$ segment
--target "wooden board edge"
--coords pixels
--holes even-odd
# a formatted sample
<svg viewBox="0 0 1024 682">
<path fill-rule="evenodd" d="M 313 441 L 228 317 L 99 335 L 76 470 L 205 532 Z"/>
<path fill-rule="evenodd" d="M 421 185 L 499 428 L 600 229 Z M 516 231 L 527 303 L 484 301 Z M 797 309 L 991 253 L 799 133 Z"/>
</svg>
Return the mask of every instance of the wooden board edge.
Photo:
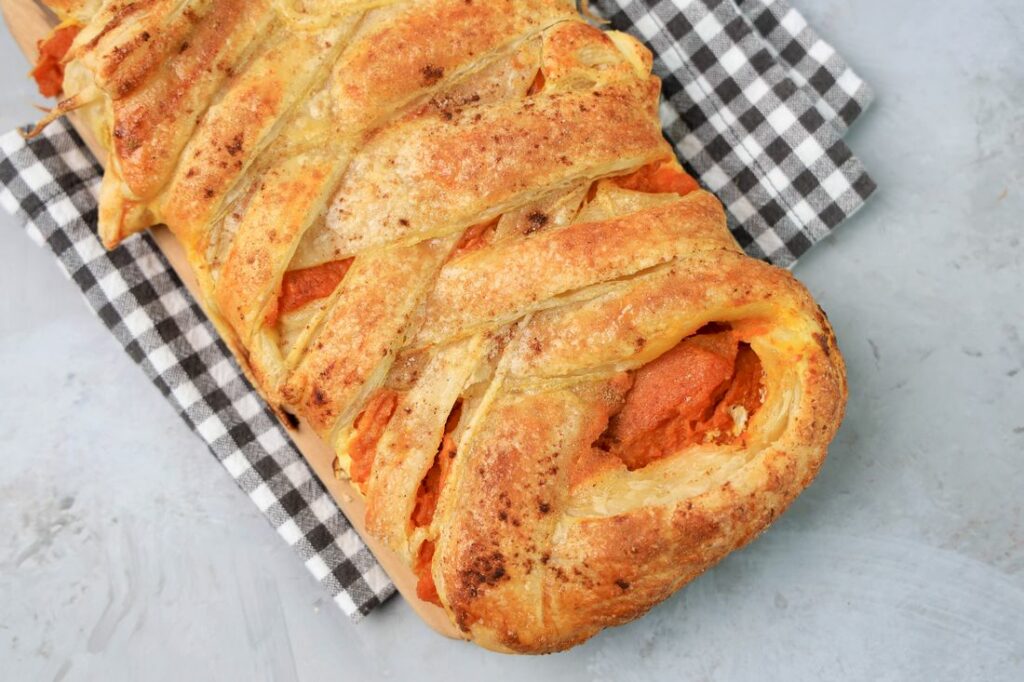
<svg viewBox="0 0 1024 682">
<path fill-rule="evenodd" d="M 375 556 L 398 590 L 414 611 L 427 625 L 443 636 L 454 639 L 466 639 L 465 635 L 453 626 L 443 609 L 416 597 L 416 576 L 401 558 L 365 530 L 365 501 L 349 482 L 337 479 L 333 471 L 334 452 L 306 424 L 301 423 L 297 430 L 281 424 L 326 489 Z M 54 24 L 54 17 L 34 0 L 0 0 L 0 10 L 10 33 L 30 63 L 34 63 L 37 56 L 37 42 L 48 34 Z M 196 279 L 182 247 L 166 227 L 160 226 L 150 231 L 158 246 L 195 300 L 203 305 Z M 90 130 L 73 113 L 68 118 L 96 157 L 102 161 L 106 154 Z"/>
</svg>

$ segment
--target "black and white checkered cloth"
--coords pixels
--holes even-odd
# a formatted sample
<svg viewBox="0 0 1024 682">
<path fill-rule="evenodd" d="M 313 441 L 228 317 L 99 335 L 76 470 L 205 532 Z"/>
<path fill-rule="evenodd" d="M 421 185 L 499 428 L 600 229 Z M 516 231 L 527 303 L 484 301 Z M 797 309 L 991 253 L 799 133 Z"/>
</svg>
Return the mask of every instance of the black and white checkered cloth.
<svg viewBox="0 0 1024 682">
<path fill-rule="evenodd" d="M 871 92 L 835 51 L 809 28 L 801 15 L 780 0 L 598 0 L 597 5 L 617 29 L 632 32 L 650 45 L 656 54 L 656 72 L 664 79 L 665 99 L 662 109 L 665 132 L 688 167 L 726 203 L 733 232 L 749 254 L 787 266 L 862 205 L 875 186 L 840 137 L 870 102 Z M 25 141 L 16 130 L 0 137 L 0 205 L 23 222 L 30 237 L 51 249 L 65 272 L 80 288 L 91 307 L 272 524 L 344 611 L 357 620 L 393 593 L 393 585 L 312 472 L 266 405 L 245 379 L 229 352 L 148 234 L 132 239 L 113 251 L 105 252 L 96 235 L 97 197 L 101 169 L 70 125 L 58 121 L 33 141 Z"/>
<path fill-rule="evenodd" d="M 247 382 L 231 354 L 148 234 L 107 252 L 96 237 L 97 193 L 102 170 L 69 124 L 60 120 L 31 142 L 25 142 L 16 130 L 0 137 L 0 205 L 24 222 L 29 236 L 52 249 L 65 273 L 78 285 L 93 310 L 243 489 L 347 614 L 358 620 L 393 592 L 393 585 L 306 463 L 264 402 Z"/>
<path fill-rule="evenodd" d="M 799 256 L 862 206 L 876 186 L 840 137 L 872 100 L 872 92 L 837 53 L 810 28 L 801 14 L 781 0 L 599 0 L 595 4 L 616 29 L 627 31 L 647 43 L 655 55 L 655 73 L 663 79 L 662 122 L 683 163 L 726 205 L 735 238 L 750 255 L 790 267 Z"/>
</svg>

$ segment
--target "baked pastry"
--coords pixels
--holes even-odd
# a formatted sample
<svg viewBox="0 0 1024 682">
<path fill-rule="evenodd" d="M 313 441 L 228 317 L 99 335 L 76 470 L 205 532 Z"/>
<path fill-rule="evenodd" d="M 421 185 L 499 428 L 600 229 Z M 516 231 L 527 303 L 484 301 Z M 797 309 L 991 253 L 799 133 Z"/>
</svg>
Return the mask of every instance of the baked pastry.
<svg viewBox="0 0 1024 682">
<path fill-rule="evenodd" d="M 535 653 L 566 649 L 607 626 L 632 620 L 765 528 L 814 477 L 841 419 L 846 393 L 843 363 L 825 315 L 789 273 L 744 256 L 727 230 L 722 206 L 683 172 L 658 127 L 659 88 L 648 50 L 627 35 L 590 26 L 566 0 L 423 0 L 419 2 L 263 0 L 50 0 L 74 36 L 62 63 L 64 98 L 52 115 L 78 109 L 109 152 L 100 203 L 100 233 L 108 246 L 156 223 L 166 223 L 185 247 L 211 318 L 263 395 L 285 420 L 304 419 L 335 449 L 337 475 L 350 478 L 365 497 L 368 529 L 403 557 L 419 576 L 419 595 L 440 605 L 467 637 L 490 649 Z"/>
</svg>

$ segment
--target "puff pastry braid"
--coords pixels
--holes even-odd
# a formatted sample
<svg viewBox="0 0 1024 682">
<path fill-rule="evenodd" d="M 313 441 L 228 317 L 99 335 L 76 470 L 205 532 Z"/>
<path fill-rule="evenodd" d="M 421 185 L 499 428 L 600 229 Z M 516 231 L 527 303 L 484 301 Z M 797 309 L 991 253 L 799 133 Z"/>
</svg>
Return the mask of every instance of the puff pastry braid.
<svg viewBox="0 0 1024 682">
<path fill-rule="evenodd" d="M 846 396 L 844 369 L 829 323 L 808 294 L 788 273 L 744 256 L 729 235 L 720 203 L 684 175 L 658 129 L 659 88 L 648 51 L 627 35 L 591 27 L 566 0 L 321 0 L 50 0 L 78 32 L 65 59 L 64 98 L 54 115 L 78 108 L 110 152 L 101 193 L 100 230 L 107 245 L 156 223 L 166 223 L 186 248 L 211 318 L 268 401 L 284 415 L 300 415 L 335 449 L 337 475 L 351 478 L 366 499 L 368 528 L 408 561 L 420 577 L 420 595 L 439 603 L 466 635 L 485 647 L 521 653 L 565 649 L 605 627 L 633 619 L 765 528 L 814 477 L 840 421 Z"/>
</svg>

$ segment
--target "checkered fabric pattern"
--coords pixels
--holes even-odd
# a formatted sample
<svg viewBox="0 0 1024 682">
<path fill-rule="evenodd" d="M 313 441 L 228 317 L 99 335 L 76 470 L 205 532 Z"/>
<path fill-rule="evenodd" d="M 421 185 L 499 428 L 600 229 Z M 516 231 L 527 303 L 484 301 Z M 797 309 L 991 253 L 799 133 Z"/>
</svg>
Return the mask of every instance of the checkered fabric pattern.
<svg viewBox="0 0 1024 682">
<path fill-rule="evenodd" d="M 789 79 L 800 88 L 827 121 L 835 126 L 841 135 L 870 104 L 873 98 L 872 90 L 849 66 L 841 56 L 810 27 L 802 15 L 785 1 L 740 0 L 738 6 L 764 40 L 766 48 L 774 59 L 779 61 Z"/>
<path fill-rule="evenodd" d="M 780 0 L 597 0 L 596 7 L 614 26 L 643 40 L 655 53 L 655 73 L 663 79 L 662 119 L 666 135 L 685 164 L 726 206 L 734 236 L 749 254 L 788 268 L 803 253 L 861 207 L 876 186 L 840 136 L 872 100 L 872 92 L 837 53 L 812 30 L 799 12 Z"/>
<path fill-rule="evenodd" d="M 788 266 L 863 204 L 876 187 L 840 137 L 872 100 L 869 89 L 834 50 L 810 29 L 800 14 L 779 0 L 597 0 L 597 6 L 617 29 L 633 32 L 656 53 L 655 70 L 664 80 L 663 120 L 666 134 L 689 169 L 725 202 L 734 234 L 750 255 Z M 223 343 L 148 235 L 130 240 L 114 251 L 106 252 L 95 235 L 100 168 L 68 124 L 59 121 L 28 143 L 16 131 L 0 137 L 0 205 L 24 222 L 31 238 L 49 247 L 106 326 L 189 424 L 347 614 L 357 620 L 394 592 L 392 584 L 302 458 L 258 394 L 251 388 Z"/>
<path fill-rule="evenodd" d="M 27 143 L 16 130 L 0 137 L 0 206 L 23 221 L 30 236 L 53 251 L 65 273 L 82 291 L 89 305 L 189 425 L 195 431 L 287 543 L 292 546 L 345 613 L 357 621 L 394 592 L 393 585 L 289 439 L 269 409 L 245 379 L 234 358 L 148 234 L 107 253 L 96 236 L 97 194 L 102 170 L 69 124 L 61 120 L 48 128 L 43 135 Z"/>
</svg>

